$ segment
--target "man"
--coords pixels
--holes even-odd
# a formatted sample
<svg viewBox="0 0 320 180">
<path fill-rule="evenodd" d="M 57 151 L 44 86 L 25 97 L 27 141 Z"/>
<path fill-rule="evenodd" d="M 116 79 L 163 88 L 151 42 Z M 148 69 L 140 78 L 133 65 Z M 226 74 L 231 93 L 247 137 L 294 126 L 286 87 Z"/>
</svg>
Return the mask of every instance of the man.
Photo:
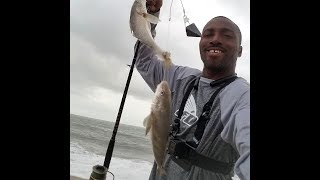
<svg viewBox="0 0 320 180">
<path fill-rule="evenodd" d="M 169 138 L 168 149 L 164 165 L 166 173 L 164 176 L 157 173 L 156 163 L 154 163 L 149 179 L 156 180 L 231 180 L 235 172 L 241 180 L 250 180 L 250 87 L 246 80 L 236 75 L 235 70 L 237 58 L 241 56 L 242 51 L 241 40 L 241 32 L 237 25 L 227 18 L 222 16 L 218 16 L 210 20 L 203 29 L 201 38 L 199 44 L 200 56 L 203 62 L 204 66 L 202 71 L 189 67 L 173 65 L 168 69 L 164 69 L 162 62 L 156 56 L 152 50 L 142 43 L 140 45 L 137 58 L 136 67 L 143 78 L 152 90 L 155 91 L 157 84 L 164 80 L 169 83 L 172 93 L 172 127 Z M 162 0 L 147 1 L 148 12 L 159 17 L 160 9 L 162 5 Z M 154 37 L 156 25 L 152 24 L 151 29 Z"/>
</svg>

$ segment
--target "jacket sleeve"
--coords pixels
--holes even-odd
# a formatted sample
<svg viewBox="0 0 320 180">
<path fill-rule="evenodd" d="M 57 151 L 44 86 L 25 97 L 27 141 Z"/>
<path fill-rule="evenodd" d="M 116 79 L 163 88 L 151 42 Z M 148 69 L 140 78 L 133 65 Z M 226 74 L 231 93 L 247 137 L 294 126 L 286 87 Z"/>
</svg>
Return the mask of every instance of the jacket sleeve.
<svg viewBox="0 0 320 180">
<path fill-rule="evenodd" d="M 241 180 L 250 180 L 250 88 L 248 83 L 240 77 L 239 79 L 232 83 L 223 90 L 220 95 L 223 99 L 220 99 L 221 118 L 224 125 L 224 129 L 221 133 L 221 137 L 228 143 L 233 146 L 236 151 L 238 152 L 239 156 L 235 163 L 234 171 Z"/>
<path fill-rule="evenodd" d="M 233 136 L 235 146 L 240 155 L 239 159 L 236 161 L 235 166 L 235 172 L 241 180 L 250 180 L 250 102 L 249 91 L 248 91 L 244 94 L 243 94 L 237 105 L 237 112 L 235 118 L 235 127 Z"/>
<path fill-rule="evenodd" d="M 138 52 L 136 59 L 136 68 L 142 77 L 151 89 L 153 91 L 155 91 L 157 84 L 159 84 L 164 78 L 163 65 L 162 63 L 155 54 L 152 49 L 147 46 L 142 42 L 141 42 L 139 47 Z M 154 38 L 156 36 L 156 32 L 155 27 L 156 29 L 157 24 L 151 24 L 151 33 Z M 160 10 L 159 12 L 152 14 L 154 15 L 158 17 L 159 17 Z M 136 51 L 138 40 L 135 45 L 134 50 Z M 169 71 L 172 71 L 172 68 L 170 67 Z M 169 85 L 171 84 L 168 81 Z M 167 72 L 170 73 L 172 72 Z"/>
<path fill-rule="evenodd" d="M 176 80 L 179 78 L 182 78 L 192 74 L 199 74 L 200 70 L 184 66 L 178 66 L 173 63 L 168 69 L 164 69 L 163 61 L 160 60 L 155 54 L 152 49 L 147 46 L 141 42 L 136 59 L 136 68 L 142 77 L 151 89 L 154 92 L 158 84 L 163 80 L 167 81 L 172 91 L 174 89 Z M 156 35 L 156 24 L 151 24 L 151 32 L 153 37 L 157 36 Z M 152 15 L 159 17 L 160 11 Z M 137 46 L 137 42 L 134 48 L 136 50 Z"/>
</svg>

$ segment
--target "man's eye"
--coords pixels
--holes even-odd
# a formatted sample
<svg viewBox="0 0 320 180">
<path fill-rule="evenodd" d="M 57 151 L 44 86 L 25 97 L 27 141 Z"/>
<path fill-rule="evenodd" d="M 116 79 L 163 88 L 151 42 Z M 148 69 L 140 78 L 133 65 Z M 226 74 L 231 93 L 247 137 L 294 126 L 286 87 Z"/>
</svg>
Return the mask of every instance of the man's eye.
<svg viewBox="0 0 320 180">
<path fill-rule="evenodd" d="M 204 37 L 208 37 L 212 35 L 212 33 L 204 33 L 203 35 Z"/>
</svg>

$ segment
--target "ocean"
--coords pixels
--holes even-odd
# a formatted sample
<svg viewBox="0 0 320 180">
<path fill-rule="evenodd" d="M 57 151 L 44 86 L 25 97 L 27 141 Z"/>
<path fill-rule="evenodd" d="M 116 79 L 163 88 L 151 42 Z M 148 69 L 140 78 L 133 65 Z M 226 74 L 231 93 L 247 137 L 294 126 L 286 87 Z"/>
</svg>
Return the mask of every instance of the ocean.
<svg viewBox="0 0 320 180">
<path fill-rule="evenodd" d="M 70 175 L 88 179 L 92 171 L 92 167 L 98 164 L 103 166 L 106 151 L 114 128 L 114 122 L 110 122 L 76 115 L 70 114 Z M 139 179 L 147 179 L 151 170 L 153 162 L 153 157 L 151 143 L 149 136 L 145 136 L 145 130 L 143 127 L 139 127 L 123 124 L 120 123 L 118 129 L 115 141 L 115 144 L 111 161 L 110 160 L 109 171 L 113 173 L 116 180 Z M 107 177 L 112 176 L 108 172 Z"/>
<path fill-rule="evenodd" d="M 103 165 L 106 151 L 113 132 L 114 122 L 106 121 L 70 114 L 70 176 L 74 176 L 86 179 L 89 179 L 93 166 L 98 165 Z M 151 142 L 149 136 L 145 136 L 145 128 L 123 124 L 120 123 L 115 140 L 115 144 L 111 161 L 110 160 L 109 170 L 112 174 L 108 173 L 107 174 L 107 179 L 112 179 L 112 175 L 113 174 L 115 180 L 147 180 L 154 160 L 152 150 Z M 234 180 L 239 180 L 239 177 L 234 177 Z"/>
</svg>

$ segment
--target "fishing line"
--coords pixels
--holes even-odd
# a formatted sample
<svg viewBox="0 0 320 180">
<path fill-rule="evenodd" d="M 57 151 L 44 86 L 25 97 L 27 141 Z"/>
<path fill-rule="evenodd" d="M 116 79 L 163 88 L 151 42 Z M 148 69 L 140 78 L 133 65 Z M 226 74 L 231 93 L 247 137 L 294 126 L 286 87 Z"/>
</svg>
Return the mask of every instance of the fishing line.
<svg viewBox="0 0 320 180">
<path fill-rule="evenodd" d="M 108 171 L 106 172 L 110 173 L 113 177 L 113 180 L 114 180 L 114 174 L 112 172 Z"/>
<path fill-rule="evenodd" d="M 173 0 L 171 0 L 169 15 L 169 19 L 167 29 L 167 33 L 166 44 L 166 48 L 168 52 L 172 52 L 170 51 L 172 50 L 169 43 L 170 37 L 170 31 L 171 33 L 170 29 L 171 21 L 171 16 L 172 8 Z M 169 69 L 164 69 L 163 79 L 161 80 L 165 80 L 167 77 L 167 76 Z"/>
<path fill-rule="evenodd" d="M 183 14 L 184 25 L 186 30 L 187 36 L 192 37 L 200 37 L 201 35 L 200 31 L 198 29 L 193 22 L 192 25 L 189 21 L 189 19 L 186 14 L 186 13 L 182 0 L 180 0 L 181 6 L 182 6 Z M 169 16 L 168 28 L 167 33 L 168 31 L 168 34 L 166 42 L 166 46 L 169 50 L 170 49 L 169 46 L 170 32 L 170 28 L 172 13 L 172 8 L 173 0 L 171 0 Z M 188 22 L 188 26 L 187 24 Z"/>
<path fill-rule="evenodd" d="M 171 2 L 169 16 L 169 21 L 171 21 L 171 16 L 172 8 L 173 0 Z"/>
<path fill-rule="evenodd" d="M 170 8 L 169 15 L 169 20 L 167 30 L 168 33 L 166 41 L 166 46 L 168 51 L 172 51 L 171 50 L 169 46 L 170 33 L 171 31 L 170 30 L 171 20 L 171 16 L 172 8 L 173 0 L 171 0 Z"/>
<path fill-rule="evenodd" d="M 185 27 L 187 36 L 190 37 L 201 37 L 201 33 L 194 23 L 191 24 L 189 21 L 189 19 L 186 15 L 183 3 L 182 4 L 182 0 L 180 0 L 183 10 L 184 17 L 183 15 L 184 23 Z M 189 25 L 186 24 L 188 23 Z"/>
<path fill-rule="evenodd" d="M 173 0 L 171 0 L 169 15 L 168 31 L 167 42 L 166 42 L 167 44 L 167 48 L 168 46 L 169 39 L 170 33 L 170 28 L 172 13 L 172 8 Z M 180 0 L 182 7 L 184 16 L 183 14 L 183 16 L 185 28 L 186 28 L 187 24 L 186 26 L 187 21 L 190 25 L 189 19 L 186 15 L 184 6 L 182 2 L 182 0 Z"/>
<path fill-rule="evenodd" d="M 183 10 L 183 12 L 184 16 L 183 16 L 185 28 L 186 28 L 186 23 L 188 22 L 190 25 L 189 18 L 186 16 L 184 6 L 182 2 L 182 0 L 180 0 Z"/>
</svg>

